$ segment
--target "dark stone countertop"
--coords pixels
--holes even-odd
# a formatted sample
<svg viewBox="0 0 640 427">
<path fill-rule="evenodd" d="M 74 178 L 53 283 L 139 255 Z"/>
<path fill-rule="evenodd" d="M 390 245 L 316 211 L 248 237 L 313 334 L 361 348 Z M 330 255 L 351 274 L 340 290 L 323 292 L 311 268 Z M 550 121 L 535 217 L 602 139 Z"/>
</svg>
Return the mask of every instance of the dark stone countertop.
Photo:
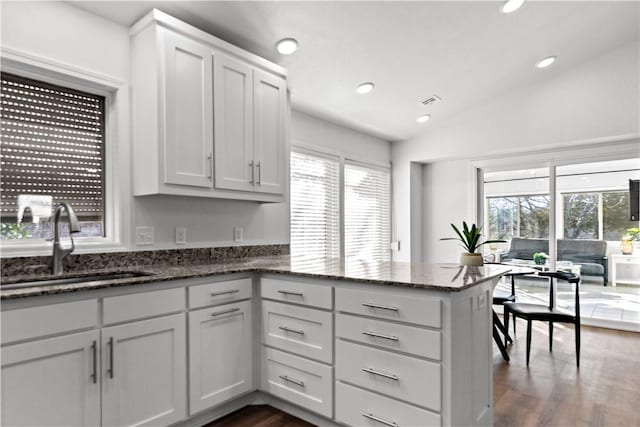
<svg viewBox="0 0 640 427">
<path fill-rule="evenodd" d="M 457 292 L 502 275 L 508 272 L 511 268 L 500 265 L 487 265 L 480 267 L 464 267 L 453 264 L 437 264 L 394 262 L 369 262 L 358 260 L 346 262 L 342 259 L 332 258 L 306 258 L 281 255 L 235 259 L 203 264 L 159 265 L 104 269 L 98 270 L 93 269 L 66 274 L 60 277 L 76 277 L 88 274 L 107 274 L 115 272 L 140 271 L 149 274 L 144 276 L 110 280 L 98 280 L 73 284 L 38 286 L 16 289 L 1 289 L 5 285 L 27 281 L 51 279 L 53 277 L 40 274 L 15 276 L 4 278 L 0 287 L 0 296 L 2 300 L 116 287 L 156 282 L 223 275 L 232 273 L 253 272 L 280 274 L 313 278 L 324 278 L 371 284 L 417 288 L 448 292 Z"/>
</svg>

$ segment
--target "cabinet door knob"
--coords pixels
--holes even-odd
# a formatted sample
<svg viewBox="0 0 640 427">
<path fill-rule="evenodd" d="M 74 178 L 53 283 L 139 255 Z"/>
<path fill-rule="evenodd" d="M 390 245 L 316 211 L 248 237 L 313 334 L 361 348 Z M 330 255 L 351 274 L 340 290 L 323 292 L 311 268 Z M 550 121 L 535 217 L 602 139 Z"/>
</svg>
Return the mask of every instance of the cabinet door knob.
<svg viewBox="0 0 640 427">
<path fill-rule="evenodd" d="M 258 161 L 256 166 L 257 170 L 257 185 L 260 186 L 261 186 L 261 161 Z"/>
<path fill-rule="evenodd" d="M 254 161 L 250 161 L 249 164 L 251 176 L 249 183 L 253 185 L 255 180 L 255 172 Z"/>
</svg>

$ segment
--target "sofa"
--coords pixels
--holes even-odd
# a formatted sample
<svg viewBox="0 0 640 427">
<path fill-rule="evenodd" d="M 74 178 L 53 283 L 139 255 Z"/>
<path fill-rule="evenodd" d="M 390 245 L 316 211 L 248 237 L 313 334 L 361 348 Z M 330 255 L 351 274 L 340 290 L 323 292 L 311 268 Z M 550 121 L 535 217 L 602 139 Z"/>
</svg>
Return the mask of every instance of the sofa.
<svg viewBox="0 0 640 427">
<path fill-rule="evenodd" d="M 589 276 L 602 277 L 605 287 L 608 283 L 607 260 L 606 254 L 607 246 L 607 241 L 597 240 L 558 239 L 557 252 L 557 259 L 560 261 L 570 261 L 581 266 L 581 276 Z M 542 252 L 549 253 L 549 246 L 548 239 L 538 239 L 513 237 L 510 242 L 509 251 L 501 255 L 501 261 L 506 262 L 515 259 L 533 260 L 533 254 L 537 252 Z"/>
</svg>

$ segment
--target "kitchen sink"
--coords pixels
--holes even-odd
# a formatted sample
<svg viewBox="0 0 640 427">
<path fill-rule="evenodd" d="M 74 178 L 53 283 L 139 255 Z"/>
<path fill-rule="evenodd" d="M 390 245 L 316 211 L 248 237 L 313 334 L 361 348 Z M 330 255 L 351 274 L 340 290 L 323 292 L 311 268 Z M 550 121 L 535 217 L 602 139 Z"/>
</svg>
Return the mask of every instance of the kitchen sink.
<svg viewBox="0 0 640 427">
<path fill-rule="evenodd" d="M 88 284 L 91 283 L 147 276 L 153 275 L 153 273 L 137 271 L 132 271 L 128 272 L 122 272 L 95 274 L 90 274 L 78 276 L 54 278 L 48 277 L 44 277 L 40 279 L 22 282 L 3 284 L 0 286 L 0 290 L 8 290 L 32 287 L 36 287 L 62 285 L 84 283 Z"/>
</svg>

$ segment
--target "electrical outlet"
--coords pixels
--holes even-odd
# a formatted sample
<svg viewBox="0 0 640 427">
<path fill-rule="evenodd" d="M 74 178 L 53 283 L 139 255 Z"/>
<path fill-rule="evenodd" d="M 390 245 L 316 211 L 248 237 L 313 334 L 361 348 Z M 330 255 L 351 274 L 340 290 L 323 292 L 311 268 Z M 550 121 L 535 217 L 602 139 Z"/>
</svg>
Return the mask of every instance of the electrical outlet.
<svg viewBox="0 0 640 427">
<path fill-rule="evenodd" d="M 480 310 L 486 307 L 487 301 L 487 297 L 484 293 L 480 295 L 477 298 L 478 310 Z"/>
<path fill-rule="evenodd" d="M 186 244 L 186 228 L 184 227 L 177 227 L 175 230 L 175 243 L 178 244 Z"/>
<path fill-rule="evenodd" d="M 400 249 L 400 241 L 392 241 L 390 244 L 390 250 L 395 251 L 399 251 Z"/>
<path fill-rule="evenodd" d="M 137 226 L 135 230 L 135 241 L 136 245 L 154 245 L 154 228 L 149 226 Z"/>
<path fill-rule="evenodd" d="M 233 232 L 234 230 L 234 241 L 237 242 L 242 242 L 243 240 L 243 228 L 241 227 L 234 227 Z"/>
</svg>

